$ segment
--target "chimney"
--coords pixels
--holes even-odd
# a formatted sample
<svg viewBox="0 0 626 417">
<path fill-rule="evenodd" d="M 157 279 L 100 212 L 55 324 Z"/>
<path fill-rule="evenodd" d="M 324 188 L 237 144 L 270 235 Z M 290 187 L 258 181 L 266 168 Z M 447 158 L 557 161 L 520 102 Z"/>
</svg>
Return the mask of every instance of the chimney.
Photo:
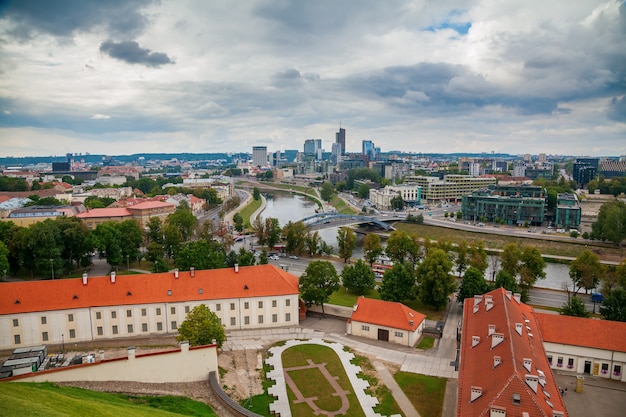
<svg viewBox="0 0 626 417">
<path fill-rule="evenodd" d="M 479 305 L 482 300 L 482 295 L 474 295 L 474 305 Z"/>
<path fill-rule="evenodd" d="M 523 358 L 523 363 L 524 369 L 525 367 L 528 372 L 531 372 L 532 366 L 532 359 L 528 358 Z"/>
<path fill-rule="evenodd" d="M 134 360 L 135 358 L 135 352 L 136 354 L 135 347 L 133 346 L 127 348 L 128 360 Z"/>
<path fill-rule="evenodd" d="M 538 378 L 536 375 L 526 374 L 525 377 L 525 381 L 528 386 L 536 393 L 537 393 L 538 383 Z"/>
<path fill-rule="evenodd" d="M 195 275 L 195 267 L 190 267 L 190 276 L 193 278 Z"/>
<path fill-rule="evenodd" d="M 174 269 L 174 275 L 175 279 L 178 279 L 179 277 L 179 271 L 176 267 L 176 269 Z"/>
<path fill-rule="evenodd" d="M 488 327 L 488 336 L 490 336 L 495 332 L 496 326 L 493 324 L 489 324 Z"/>
<path fill-rule="evenodd" d="M 409 320 L 409 323 L 412 328 L 414 325 L 414 321 L 413 320 Z"/>
<path fill-rule="evenodd" d="M 510 301 L 512 297 L 512 291 L 508 291 L 508 289 L 505 293 L 506 296 Z"/>
<path fill-rule="evenodd" d="M 564 417 L 564 412 L 555 410 L 553 410 L 552 413 L 552 417 Z"/>
<path fill-rule="evenodd" d="M 514 293 L 513 296 L 515 301 L 519 304 L 521 303 L 521 294 L 519 293 Z"/>
<path fill-rule="evenodd" d="M 87 285 L 88 281 L 88 275 L 86 272 L 82 274 L 82 283 L 83 285 Z"/>
<path fill-rule="evenodd" d="M 493 359 L 494 359 L 493 366 L 494 368 L 501 364 L 501 357 L 499 356 L 494 356 Z"/>
<path fill-rule="evenodd" d="M 479 398 L 481 395 L 482 397 L 482 388 L 480 387 L 475 386 L 471 386 L 471 389 L 470 402 L 472 402 Z"/>
<path fill-rule="evenodd" d="M 472 348 L 478 345 L 480 341 L 480 337 L 478 336 L 472 336 Z"/>
<path fill-rule="evenodd" d="M 494 333 L 492 336 L 492 343 L 491 347 L 492 349 L 504 341 L 504 335 L 501 333 Z"/>
<path fill-rule="evenodd" d="M 114 271 L 112 271 L 110 275 L 110 279 L 111 283 L 115 283 L 116 281 L 116 272 Z"/>
<path fill-rule="evenodd" d="M 522 335 L 523 328 L 523 324 L 521 323 L 515 323 L 515 328 L 516 332 L 520 335 Z"/>
<path fill-rule="evenodd" d="M 240 265 L 236 264 L 234 266 L 235 273 L 238 273 L 239 271 L 239 266 Z"/>
</svg>

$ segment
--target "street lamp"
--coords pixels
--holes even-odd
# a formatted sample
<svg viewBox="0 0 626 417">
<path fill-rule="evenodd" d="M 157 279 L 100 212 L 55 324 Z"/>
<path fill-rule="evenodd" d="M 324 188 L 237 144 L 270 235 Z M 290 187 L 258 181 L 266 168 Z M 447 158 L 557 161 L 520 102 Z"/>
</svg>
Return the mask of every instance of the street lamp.
<svg viewBox="0 0 626 417">
<path fill-rule="evenodd" d="M 62 354 L 64 351 L 64 334 L 61 334 L 62 338 Z"/>
<path fill-rule="evenodd" d="M 51 266 L 51 270 L 52 280 L 54 280 L 54 263 L 52 257 L 50 260 Z"/>
</svg>

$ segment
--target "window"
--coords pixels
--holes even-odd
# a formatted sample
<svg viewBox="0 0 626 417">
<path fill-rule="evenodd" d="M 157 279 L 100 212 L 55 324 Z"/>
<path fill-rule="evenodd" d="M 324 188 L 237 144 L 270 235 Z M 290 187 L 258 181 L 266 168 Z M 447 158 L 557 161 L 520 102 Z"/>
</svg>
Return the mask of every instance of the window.
<svg viewBox="0 0 626 417">
<path fill-rule="evenodd" d="M 263 324 L 264 317 L 263 315 L 259 315 L 258 318 L 258 324 Z"/>
<path fill-rule="evenodd" d="M 557 357 L 557 367 L 562 367 L 563 365 L 563 357 Z"/>
<path fill-rule="evenodd" d="M 190 306 L 185 306 L 185 313 L 189 313 L 190 311 Z"/>
<path fill-rule="evenodd" d="M 403 333 L 401 332 L 395 332 L 394 335 L 395 333 L 395 337 L 403 338 L 401 337 L 403 337 Z"/>
<path fill-rule="evenodd" d="M 520 405 L 521 403 L 521 395 L 518 393 L 514 393 L 512 397 L 512 401 L 514 405 Z"/>
<path fill-rule="evenodd" d="M 574 366 L 574 360 L 573 358 L 569 358 L 568 361 L 568 365 L 566 366 L 570 369 L 572 369 Z"/>
<path fill-rule="evenodd" d="M 128 309 L 127 311 L 126 309 L 126 316 L 128 317 L 132 317 L 132 310 Z"/>
<path fill-rule="evenodd" d="M 17 319 L 13 319 L 13 327 L 18 327 L 19 325 L 19 320 Z"/>
<path fill-rule="evenodd" d="M 128 333 L 132 333 L 133 331 L 133 326 L 134 325 L 130 324 L 125 328 L 128 330 Z"/>
<path fill-rule="evenodd" d="M 609 367 L 608 363 L 603 363 L 601 367 L 601 373 L 603 374 L 607 374 L 608 372 L 608 365 Z"/>
<path fill-rule="evenodd" d="M 97 329 L 97 334 L 98 336 L 102 336 L 103 334 L 103 328 L 102 326 L 98 326 Z"/>
<path fill-rule="evenodd" d="M 273 308 L 277 307 L 277 302 L 276 300 L 272 300 L 272 306 Z"/>
<path fill-rule="evenodd" d="M 42 318 L 41 316 L 41 323 L 42 325 L 46 325 L 47 323 L 47 317 L 43 316 Z"/>
<path fill-rule="evenodd" d="M 259 301 L 258 304 L 258 308 L 263 308 L 263 301 Z"/>
<path fill-rule="evenodd" d="M 235 303 L 230 303 L 230 310 L 235 310 Z"/>
<path fill-rule="evenodd" d="M 146 308 L 142 308 L 141 311 L 141 316 L 144 316 L 144 318 L 147 314 L 147 310 Z"/>
<path fill-rule="evenodd" d="M 365 331 L 369 331 L 369 326 L 363 325 L 362 326 L 362 330 Z"/>
<path fill-rule="evenodd" d="M 245 310 L 249 309 L 249 302 L 244 302 L 244 309 L 247 309 Z"/>
<path fill-rule="evenodd" d="M 233 317 L 231 317 L 230 320 L 230 324 L 231 326 L 235 326 L 236 324 L 236 319 Z"/>
<path fill-rule="evenodd" d="M 159 316 L 161 315 L 161 308 L 156 308 L 156 315 Z"/>
<path fill-rule="evenodd" d="M 142 332 L 146 332 L 148 331 L 148 327 L 147 323 L 142 323 Z"/>
<path fill-rule="evenodd" d="M 70 339 L 74 339 L 76 337 L 75 330 L 76 329 L 70 329 L 69 331 L 69 335 Z"/>
<path fill-rule="evenodd" d="M 175 307 L 171 307 L 171 314 L 176 314 L 176 309 Z"/>
<path fill-rule="evenodd" d="M 171 328 L 172 330 L 176 330 L 177 328 L 177 322 L 175 321 L 171 321 Z"/>
<path fill-rule="evenodd" d="M 277 322 L 277 314 L 272 314 L 272 322 L 275 323 Z"/>
<path fill-rule="evenodd" d="M 14 344 L 21 344 L 21 339 L 20 335 L 14 335 Z"/>
<path fill-rule="evenodd" d="M 49 339 L 48 332 L 42 332 L 42 340 L 44 341 L 48 341 Z"/>
<path fill-rule="evenodd" d="M 290 299 L 286 299 L 288 300 L 285 300 L 285 304 L 288 308 L 290 305 Z"/>
<path fill-rule="evenodd" d="M 72 314 L 68 314 L 68 320 L 69 322 L 73 322 L 74 320 L 74 315 Z"/>
<path fill-rule="evenodd" d="M 292 321 L 291 320 L 291 315 L 290 313 L 286 313 L 285 317 L 285 321 L 288 322 Z"/>
<path fill-rule="evenodd" d="M 614 366 L 613 374 L 616 376 L 620 376 L 621 374 L 621 365 L 614 365 Z"/>
<path fill-rule="evenodd" d="M 161 331 L 163 330 L 163 326 L 162 322 L 157 322 L 157 331 Z"/>
<path fill-rule="evenodd" d="M 244 316 L 244 323 L 245 325 L 249 325 L 250 323 L 250 317 L 248 316 Z"/>
<path fill-rule="evenodd" d="M 116 319 L 117 316 L 116 311 L 112 311 L 111 313 L 111 317 L 112 319 Z"/>
<path fill-rule="evenodd" d="M 216 311 L 221 311 L 221 304 L 216 304 Z"/>
<path fill-rule="evenodd" d="M 97 320 L 101 320 L 102 317 L 101 312 L 96 312 L 96 318 Z"/>
<path fill-rule="evenodd" d="M 112 333 L 114 334 L 118 334 L 118 327 L 117 325 L 113 325 L 112 328 Z"/>
</svg>

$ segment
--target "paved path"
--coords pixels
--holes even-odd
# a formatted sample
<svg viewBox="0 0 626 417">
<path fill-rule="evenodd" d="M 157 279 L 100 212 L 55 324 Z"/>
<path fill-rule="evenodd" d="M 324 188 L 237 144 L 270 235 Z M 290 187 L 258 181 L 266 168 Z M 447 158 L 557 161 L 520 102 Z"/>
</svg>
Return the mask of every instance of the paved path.
<svg viewBox="0 0 626 417">
<path fill-rule="evenodd" d="M 420 417 L 420 415 L 404 392 L 395 380 L 385 365 L 378 361 L 374 361 L 373 365 L 386 386 L 390 389 L 395 400 L 405 416 L 411 416 Z"/>
</svg>

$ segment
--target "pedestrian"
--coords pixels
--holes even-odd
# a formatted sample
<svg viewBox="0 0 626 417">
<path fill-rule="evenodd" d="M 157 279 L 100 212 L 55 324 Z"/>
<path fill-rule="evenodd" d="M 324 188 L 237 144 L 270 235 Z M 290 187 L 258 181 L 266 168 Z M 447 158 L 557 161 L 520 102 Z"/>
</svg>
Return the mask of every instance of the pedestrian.
<svg viewBox="0 0 626 417">
<path fill-rule="evenodd" d="M 566 395 L 568 391 L 567 388 L 565 388 L 564 395 Z"/>
</svg>

